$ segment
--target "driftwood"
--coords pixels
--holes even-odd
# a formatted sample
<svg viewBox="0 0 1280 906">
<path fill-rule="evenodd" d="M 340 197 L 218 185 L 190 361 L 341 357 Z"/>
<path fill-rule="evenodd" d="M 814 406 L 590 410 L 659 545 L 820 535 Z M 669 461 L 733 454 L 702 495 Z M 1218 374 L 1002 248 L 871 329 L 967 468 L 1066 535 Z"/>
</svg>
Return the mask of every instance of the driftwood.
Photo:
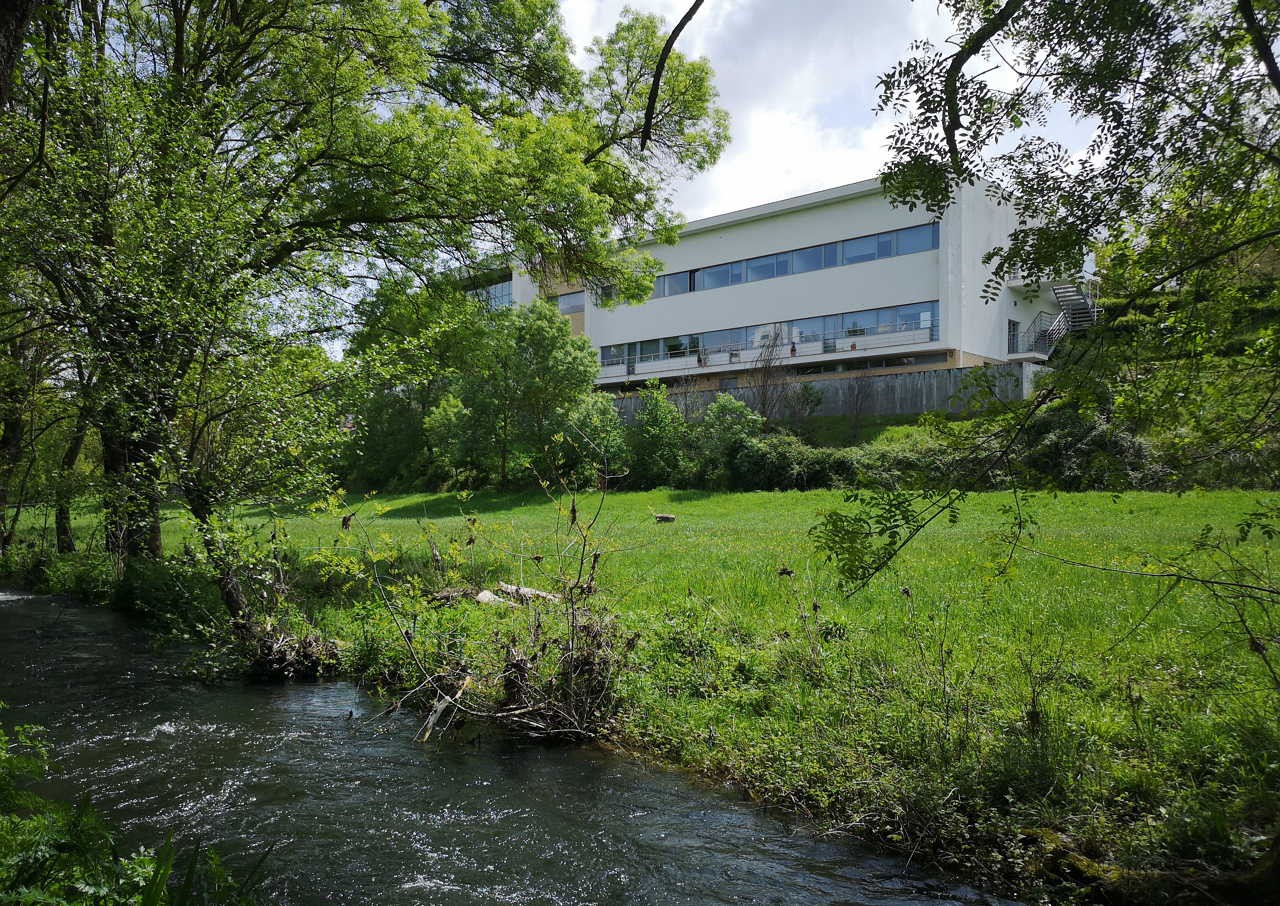
<svg viewBox="0 0 1280 906">
<path fill-rule="evenodd" d="M 655 514 L 655 521 L 658 523 L 672 523 L 676 521 L 676 516 L 672 514 L 663 514 Z"/>
<path fill-rule="evenodd" d="M 428 739 L 444 712 L 451 706 L 457 707 L 461 696 L 472 683 L 472 677 L 467 676 L 452 696 L 440 690 L 438 697 L 426 722 L 415 737 L 415 741 L 424 742 Z"/>
<path fill-rule="evenodd" d="M 471 599 L 482 604 L 503 604 L 526 603 L 535 600 L 539 600 L 557 603 L 561 601 L 560 595 L 531 588 L 499 582 L 496 591 L 471 587 L 452 587 L 443 589 L 433 594 L 430 599 L 438 608 L 450 606 L 464 599 Z"/>
<path fill-rule="evenodd" d="M 499 582 L 498 590 L 525 603 L 535 599 L 558 603 L 561 599 L 561 595 L 531 588 Z"/>
</svg>

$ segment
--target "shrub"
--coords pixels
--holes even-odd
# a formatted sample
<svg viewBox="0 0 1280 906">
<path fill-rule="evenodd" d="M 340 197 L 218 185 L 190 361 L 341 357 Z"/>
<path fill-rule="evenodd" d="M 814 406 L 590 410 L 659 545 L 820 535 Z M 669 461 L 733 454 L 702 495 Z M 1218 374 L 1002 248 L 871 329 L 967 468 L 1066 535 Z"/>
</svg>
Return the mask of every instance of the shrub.
<svg viewBox="0 0 1280 906">
<path fill-rule="evenodd" d="M 628 446 L 626 432 L 612 397 L 603 392 L 593 392 L 585 397 L 570 413 L 560 456 L 562 473 L 570 482 L 579 486 L 598 484 L 600 469 L 606 469 L 610 477 L 626 474 L 631 469 L 631 452 Z"/>
<path fill-rule="evenodd" d="M 738 399 L 721 392 L 708 407 L 694 433 L 695 448 L 698 458 L 698 482 L 705 487 L 725 489 L 740 485 L 736 469 L 736 456 L 746 444 L 760 436 L 764 426 L 764 418 Z"/>
<path fill-rule="evenodd" d="M 694 465 L 689 456 L 689 427 L 678 409 L 670 399 L 666 387 L 655 380 L 650 380 L 640 392 L 641 403 L 635 421 L 630 430 L 630 443 L 633 459 L 632 477 L 635 483 L 643 487 L 670 486 L 687 486 L 694 475 Z"/>
<path fill-rule="evenodd" d="M 1030 420 L 1024 432 L 1018 464 L 1039 485 L 1067 491 L 1115 490 L 1161 486 L 1167 478 L 1157 464 L 1148 443 L 1096 412 L 1081 411 L 1074 406 L 1063 403 L 1043 410 Z"/>
</svg>

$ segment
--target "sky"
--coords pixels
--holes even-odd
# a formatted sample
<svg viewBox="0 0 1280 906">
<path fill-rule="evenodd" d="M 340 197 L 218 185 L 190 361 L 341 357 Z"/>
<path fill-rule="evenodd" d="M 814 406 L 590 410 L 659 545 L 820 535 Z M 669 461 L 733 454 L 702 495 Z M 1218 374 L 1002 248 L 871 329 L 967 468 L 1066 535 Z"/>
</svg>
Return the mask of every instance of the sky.
<svg viewBox="0 0 1280 906">
<path fill-rule="evenodd" d="M 721 105 L 730 112 L 732 141 L 715 168 L 676 188 L 677 207 L 691 220 L 872 177 L 884 162 L 891 120 L 874 116 L 877 77 L 908 54 L 908 44 L 924 37 L 941 44 L 953 31 L 944 12 L 928 0 L 707 0 L 676 45 L 686 55 L 707 57 L 715 70 Z M 594 36 L 609 33 L 624 6 L 662 15 L 671 28 L 688 7 L 690 0 L 560 0 L 566 28 L 577 49 L 579 66 L 588 63 L 584 50 Z M 1088 137 L 1072 124 L 1051 124 L 1072 146 L 1080 147 Z"/>
</svg>

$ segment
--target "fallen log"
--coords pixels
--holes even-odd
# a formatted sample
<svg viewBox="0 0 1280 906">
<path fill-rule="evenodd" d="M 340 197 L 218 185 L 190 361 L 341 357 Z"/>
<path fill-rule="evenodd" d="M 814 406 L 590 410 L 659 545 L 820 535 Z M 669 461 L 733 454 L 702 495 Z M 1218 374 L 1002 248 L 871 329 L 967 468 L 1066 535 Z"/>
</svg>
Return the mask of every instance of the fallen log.
<svg viewBox="0 0 1280 906">
<path fill-rule="evenodd" d="M 498 590 L 525 603 L 535 599 L 556 602 L 561 601 L 561 595 L 527 587 L 513 585 L 508 583 L 500 582 L 498 586 Z"/>
<path fill-rule="evenodd" d="M 655 514 L 655 521 L 658 523 L 672 523 L 676 521 L 676 516 L 673 514 Z"/>
</svg>

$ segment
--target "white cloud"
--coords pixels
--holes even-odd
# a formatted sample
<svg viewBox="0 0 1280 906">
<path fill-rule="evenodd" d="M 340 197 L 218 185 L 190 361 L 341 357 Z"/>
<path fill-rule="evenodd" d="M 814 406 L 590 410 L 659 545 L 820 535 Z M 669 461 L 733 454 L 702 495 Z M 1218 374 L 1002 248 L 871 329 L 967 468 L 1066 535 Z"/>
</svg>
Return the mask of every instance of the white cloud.
<svg viewBox="0 0 1280 906">
<path fill-rule="evenodd" d="M 886 142 L 892 122 L 874 115 L 878 76 L 907 54 L 909 44 L 924 37 L 941 46 L 955 31 L 941 6 L 927 2 L 862 0 L 834 3 L 829 0 L 708 0 L 682 35 L 677 49 L 690 56 L 706 56 L 713 64 L 722 105 L 730 112 L 733 140 L 718 164 L 710 171 L 675 189 L 677 205 L 689 220 L 875 176 L 886 159 Z M 585 48 L 593 37 L 609 32 L 625 6 L 662 15 L 670 28 L 687 9 L 690 0 L 561 0 L 566 29 L 576 47 L 579 66 L 588 63 Z M 1092 129 L 1056 116 L 1044 132 L 1076 146 Z"/>
<path fill-rule="evenodd" d="M 885 160 L 885 143 L 891 123 L 886 120 L 861 129 L 824 126 L 815 112 L 763 106 L 751 108 L 735 122 L 735 140 L 715 168 L 680 189 L 677 196 L 681 210 L 691 219 L 743 208 L 874 176 Z"/>
</svg>

